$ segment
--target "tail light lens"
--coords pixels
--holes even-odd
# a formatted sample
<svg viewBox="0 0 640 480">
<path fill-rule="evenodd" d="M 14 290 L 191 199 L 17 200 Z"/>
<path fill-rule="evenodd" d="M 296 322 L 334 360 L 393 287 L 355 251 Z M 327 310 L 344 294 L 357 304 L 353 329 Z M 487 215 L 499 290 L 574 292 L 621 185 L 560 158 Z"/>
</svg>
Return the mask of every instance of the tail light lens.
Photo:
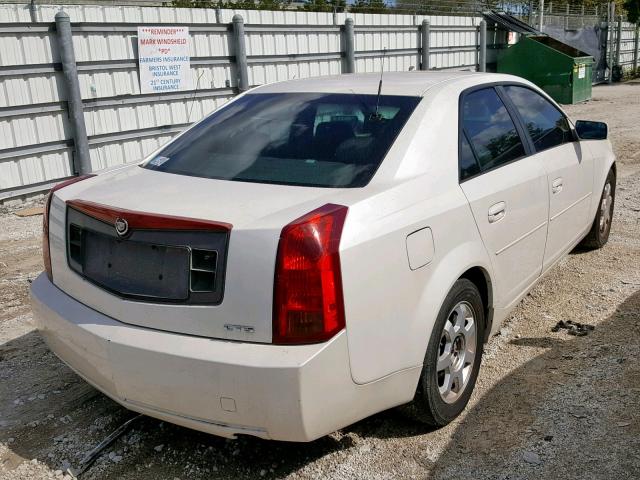
<svg viewBox="0 0 640 480">
<path fill-rule="evenodd" d="M 339 245 L 342 231 L 348 208 L 340 205 L 328 204 L 307 214 L 284 227 L 282 231 L 277 254 L 274 290 L 273 343 L 282 344 L 298 344 L 322 342 L 332 337 L 345 327 L 345 320 L 339 252 Z"/>
<path fill-rule="evenodd" d="M 46 198 L 43 213 L 43 235 L 42 239 L 44 268 L 50 281 L 52 281 L 52 274 L 49 239 L 49 214 L 52 197 L 54 192 L 59 190 L 69 185 L 94 176 L 93 174 L 89 174 L 76 177 L 62 182 L 52 187 Z"/>
</svg>

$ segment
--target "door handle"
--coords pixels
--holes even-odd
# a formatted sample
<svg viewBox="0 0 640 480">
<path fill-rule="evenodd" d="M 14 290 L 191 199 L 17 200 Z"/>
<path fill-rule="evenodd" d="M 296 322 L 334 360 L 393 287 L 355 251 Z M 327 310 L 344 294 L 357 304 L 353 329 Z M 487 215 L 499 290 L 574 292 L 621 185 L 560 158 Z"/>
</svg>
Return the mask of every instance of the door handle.
<svg viewBox="0 0 640 480">
<path fill-rule="evenodd" d="M 560 177 L 555 179 L 552 183 L 552 194 L 556 194 L 562 191 L 563 187 L 563 179 Z"/>
<path fill-rule="evenodd" d="M 489 207 L 488 214 L 488 219 L 489 223 L 494 223 L 500 220 L 505 216 L 506 212 L 506 204 L 503 200 Z"/>
</svg>

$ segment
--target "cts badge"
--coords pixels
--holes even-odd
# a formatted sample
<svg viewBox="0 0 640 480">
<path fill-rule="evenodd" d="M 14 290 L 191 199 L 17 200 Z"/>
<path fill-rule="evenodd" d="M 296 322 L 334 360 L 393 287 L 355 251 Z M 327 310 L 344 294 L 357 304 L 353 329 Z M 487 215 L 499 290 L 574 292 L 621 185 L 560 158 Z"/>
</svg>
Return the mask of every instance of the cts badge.
<svg viewBox="0 0 640 480">
<path fill-rule="evenodd" d="M 114 224 L 116 232 L 120 237 L 124 236 L 128 233 L 129 229 L 128 222 L 124 219 L 119 217 L 115 220 L 115 224 Z"/>
<path fill-rule="evenodd" d="M 254 333 L 255 331 L 254 327 L 244 325 L 226 324 L 224 326 L 225 330 L 232 332 Z"/>
</svg>

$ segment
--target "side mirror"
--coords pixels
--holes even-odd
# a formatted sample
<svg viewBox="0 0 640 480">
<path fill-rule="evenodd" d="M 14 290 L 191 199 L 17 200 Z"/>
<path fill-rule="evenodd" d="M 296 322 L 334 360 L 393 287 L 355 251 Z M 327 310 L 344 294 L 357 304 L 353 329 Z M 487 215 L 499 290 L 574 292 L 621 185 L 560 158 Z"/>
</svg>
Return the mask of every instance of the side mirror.
<svg viewBox="0 0 640 480">
<path fill-rule="evenodd" d="M 602 140 L 607 139 L 608 132 L 608 128 L 606 123 L 602 122 L 578 120 L 575 124 L 575 129 L 577 134 L 580 139 L 585 140 Z"/>
</svg>

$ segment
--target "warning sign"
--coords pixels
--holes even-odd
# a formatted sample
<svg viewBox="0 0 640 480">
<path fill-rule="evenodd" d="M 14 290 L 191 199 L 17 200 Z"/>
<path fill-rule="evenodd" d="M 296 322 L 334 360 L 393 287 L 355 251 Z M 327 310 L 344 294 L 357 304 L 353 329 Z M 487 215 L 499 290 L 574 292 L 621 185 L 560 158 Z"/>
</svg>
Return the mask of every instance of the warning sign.
<svg viewBox="0 0 640 480">
<path fill-rule="evenodd" d="M 188 27 L 152 27 L 138 27 L 138 48 L 140 89 L 141 93 L 159 93 L 173 91 L 192 90 L 193 80 L 190 70 L 190 39 Z"/>
</svg>

